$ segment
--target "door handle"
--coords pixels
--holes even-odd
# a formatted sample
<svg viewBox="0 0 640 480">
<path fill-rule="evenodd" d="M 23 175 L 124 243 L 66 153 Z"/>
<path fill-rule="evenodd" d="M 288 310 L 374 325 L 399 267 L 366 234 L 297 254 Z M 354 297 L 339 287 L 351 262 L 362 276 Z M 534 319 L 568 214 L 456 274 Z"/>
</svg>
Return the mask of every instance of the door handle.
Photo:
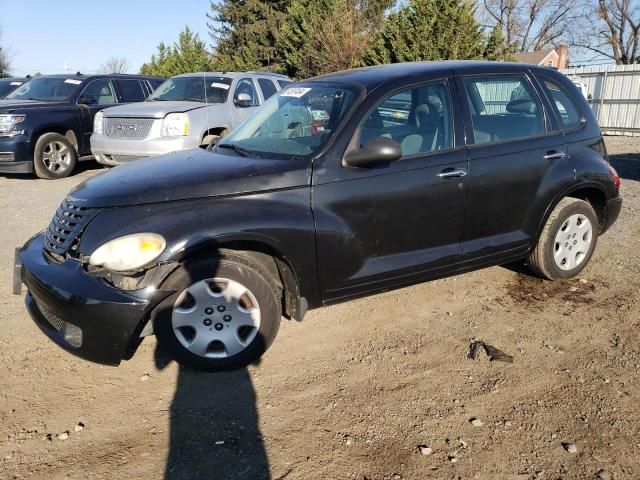
<svg viewBox="0 0 640 480">
<path fill-rule="evenodd" d="M 564 158 L 567 155 L 563 152 L 549 152 L 548 154 L 544 155 L 543 159 L 548 160 L 555 160 Z"/>
<path fill-rule="evenodd" d="M 464 177 L 467 175 L 467 171 L 465 169 L 459 168 L 457 169 L 446 169 L 440 172 L 437 176 L 444 179 L 445 178 L 457 178 Z"/>
</svg>

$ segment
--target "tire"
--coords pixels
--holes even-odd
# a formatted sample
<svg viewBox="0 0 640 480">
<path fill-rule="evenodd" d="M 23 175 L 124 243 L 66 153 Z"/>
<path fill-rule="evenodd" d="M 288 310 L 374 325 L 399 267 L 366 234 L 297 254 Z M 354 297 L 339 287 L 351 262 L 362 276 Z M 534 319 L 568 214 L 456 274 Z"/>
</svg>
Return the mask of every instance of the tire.
<svg viewBox="0 0 640 480">
<path fill-rule="evenodd" d="M 239 369 L 259 359 L 275 339 L 280 325 L 282 292 L 272 275 L 263 267 L 249 259 L 234 253 L 215 258 L 204 258 L 188 260 L 168 277 L 161 289 L 176 291 L 157 306 L 154 312 L 154 329 L 160 346 L 178 363 L 188 368 L 210 372 Z M 231 298 L 234 292 L 241 292 L 241 287 L 249 292 L 239 297 L 240 301 L 227 301 L 224 297 Z M 253 323 L 254 327 L 242 326 L 243 323 Z"/>
<path fill-rule="evenodd" d="M 69 176 L 73 171 L 77 162 L 77 155 L 74 147 L 67 138 L 62 135 L 55 133 L 47 133 L 40 136 L 37 141 L 34 150 L 34 169 L 37 177 L 43 179 L 57 179 Z"/>
<path fill-rule="evenodd" d="M 593 208 L 588 202 L 578 199 L 568 197 L 561 200 L 552 212 L 546 223 L 535 248 L 529 256 L 527 262 L 530 268 L 535 274 L 550 280 L 568 279 L 578 275 L 588 263 L 596 247 L 599 230 L 598 218 Z"/>
</svg>

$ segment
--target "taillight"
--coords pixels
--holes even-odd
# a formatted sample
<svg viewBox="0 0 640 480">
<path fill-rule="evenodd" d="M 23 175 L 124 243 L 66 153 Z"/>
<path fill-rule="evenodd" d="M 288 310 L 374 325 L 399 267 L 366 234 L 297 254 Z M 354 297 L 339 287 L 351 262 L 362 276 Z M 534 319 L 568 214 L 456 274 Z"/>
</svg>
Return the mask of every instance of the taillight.
<svg viewBox="0 0 640 480">
<path fill-rule="evenodd" d="M 607 166 L 609 170 L 609 172 L 612 177 L 617 188 L 619 188 L 621 184 L 621 180 L 619 175 L 615 169 L 611 164 L 607 163 Z"/>
</svg>

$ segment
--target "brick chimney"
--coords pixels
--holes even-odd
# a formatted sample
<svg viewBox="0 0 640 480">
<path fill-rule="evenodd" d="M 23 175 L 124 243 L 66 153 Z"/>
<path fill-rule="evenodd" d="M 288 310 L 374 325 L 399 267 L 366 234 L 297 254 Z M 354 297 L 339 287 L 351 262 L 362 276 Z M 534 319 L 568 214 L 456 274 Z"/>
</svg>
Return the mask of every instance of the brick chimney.
<svg viewBox="0 0 640 480">
<path fill-rule="evenodd" d="M 567 68 L 569 63 L 568 52 L 568 46 L 565 44 L 559 44 L 555 50 L 558 56 L 558 60 L 557 67 L 558 69 L 562 69 Z"/>
</svg>

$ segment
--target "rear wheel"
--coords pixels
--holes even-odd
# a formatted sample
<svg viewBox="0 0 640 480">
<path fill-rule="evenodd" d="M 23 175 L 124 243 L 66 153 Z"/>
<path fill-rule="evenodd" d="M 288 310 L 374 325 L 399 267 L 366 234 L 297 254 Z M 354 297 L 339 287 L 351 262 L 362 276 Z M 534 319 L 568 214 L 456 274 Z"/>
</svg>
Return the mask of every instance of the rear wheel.
<svg viewBox="0 0 640 480">
<path fill-rule="evenodd" d="M 154 329 L 162 347 L 181 365 L 198 370 L 216 371 L 240 368 L 260 358 L 271 344 L 278 332 L 281 315 L 281 292 L 272 276 L 261 266 L 244 257 L 231 254 L 215 259 L 203 259 L 187 262 L 171 275 L 162 288 L 177 291 L 160 304 L 156 311 Z"/>
<path fill-rule="evenodd" d="M 528 263 L 531 269 L 537 274 L 551 280 L 572 278 L 585 268 L 591 257 L 596 246 L 599 226 L 596 214 L 588 202 L 578 199 L 567 197 L 560 201 L 554 209 L 546 223 L 537 245 L 528 258 Z"/>
<path fill-rule="evenodd" d="M 37 176 L 43 179 L 55 179 L 67 177 L 74 170 L 77 160 L 77 155 L 74 147 L 67 138 L 62 135 L 55 133 L 48 133 L 39 137 L 34 148 L 34 169 Z"/>
</svg>

